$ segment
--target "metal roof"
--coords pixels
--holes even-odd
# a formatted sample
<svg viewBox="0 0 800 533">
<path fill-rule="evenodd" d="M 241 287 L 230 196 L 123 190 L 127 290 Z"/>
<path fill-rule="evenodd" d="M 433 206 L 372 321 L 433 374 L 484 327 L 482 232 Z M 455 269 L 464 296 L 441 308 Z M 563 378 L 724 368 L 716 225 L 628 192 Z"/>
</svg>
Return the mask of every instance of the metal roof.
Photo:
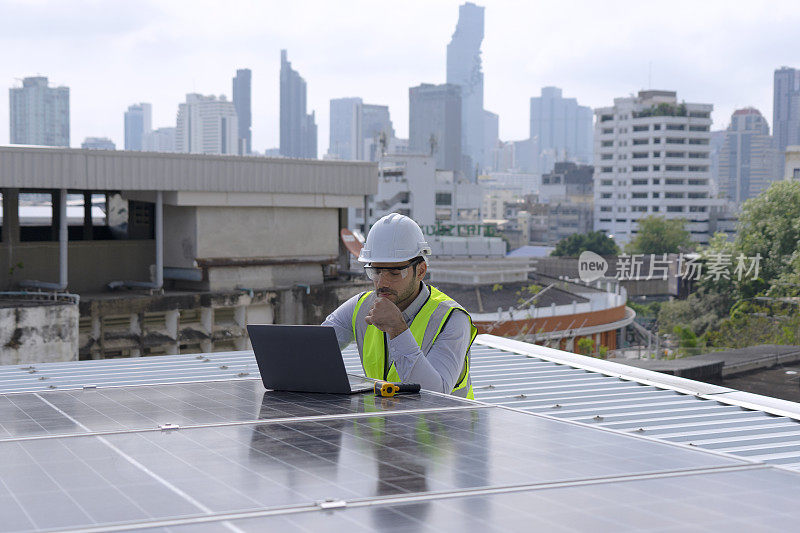
<svg viewBox="0 0 800 533">
<path fill-rule="evenodd" d="M 487 403 L 671 442 L 691 445 L 800 471 L 800 404 L 695 381 L 490 335 L 479 335 L 472 350 L 472 377 L 476 400 Z M 72 362 L 0 367 L 0 394 L 102 386 L 128 386 L 203 381 L 258 379 L 258 370 L 252 352 L 243 351 L 91 361 L 86 364 Z M 351 347 L 343 352 L 348 373 L 362 373 L 356 350 Z"/>
<path fill-rule="evenodd" d="M 377 193 L 377 164 L 368 162 L 348 162 L 277 158 L 232 156 L 34 147 L 0 146 L 0 187 L 60 189 L 140 191 L 188 191 L 234 193 L 364 195 Z"/>
</svg>

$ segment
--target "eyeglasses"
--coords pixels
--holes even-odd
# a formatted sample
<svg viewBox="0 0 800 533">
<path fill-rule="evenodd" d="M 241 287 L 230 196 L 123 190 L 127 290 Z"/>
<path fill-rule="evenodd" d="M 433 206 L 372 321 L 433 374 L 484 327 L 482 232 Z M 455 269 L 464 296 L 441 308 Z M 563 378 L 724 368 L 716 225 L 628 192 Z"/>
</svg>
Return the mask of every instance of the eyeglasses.
<svg viewBox="0 0 800 533">
<path fill-rule="evenodd" d="M 378 281 L 382 273 L 386 274 L 390 280 L 395 280 L 404 279 L 408 276 L 409 268 L 423 261 L 421 258 L 416 258 L 404 266 L 396 267 L 378 267 L 368 266 L 364 267 L 367 277 L 373 281 Z"/>
</svg>

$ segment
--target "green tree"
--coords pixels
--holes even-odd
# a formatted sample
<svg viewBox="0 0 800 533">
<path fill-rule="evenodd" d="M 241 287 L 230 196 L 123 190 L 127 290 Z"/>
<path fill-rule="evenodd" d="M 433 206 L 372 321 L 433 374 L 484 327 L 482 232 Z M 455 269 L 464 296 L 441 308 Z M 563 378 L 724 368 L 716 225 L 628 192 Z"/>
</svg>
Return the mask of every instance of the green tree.
<svg viewBox="0 0 800 533">
<path fill-rule="evenodd" d="M 617 255 L 621 252 L 619 248 L 612 238 L 600 231 L 583 234 L 573 234 L 565 238 L 558 242 L 551 256 L 572 257 L 577 257 L 583 252 L 588 250 L 602 256 L 613 255 Z"/>
<path fill-rule="evenodd" d="M 797 283 L 800 279 L 800 187 L 800 181 L 779 181 L 772 184 L 768 190 L 755 198 L 749 200 L 742 206 L 735 245 L 735 251 L 749 258 L 760 256 L 758 279 L 752 280 L 752 273 L 741 288 L 752 293 L 757 293 L 767 290 L 773 295 L 800 295 L 800 287 Z"/>
<path fill-rule="evenodd" d="M 652 254 L 677 253 L 694 249 L 694 244 L 691 240 L 689 232 L 685 228 L 685 219 L 670 219 L 652 215 L 638 220 L 638 232 L 626 247 L 626 251 L 631 254 Z"/>
<path fill-rule="evenodd" d="M 582 337 L 577 341 L 577 345 L 578 353 L 585 355 L 591 355 L 594 349 L 594 343 L 591 338 L 586 337 Z"/>
</svg>

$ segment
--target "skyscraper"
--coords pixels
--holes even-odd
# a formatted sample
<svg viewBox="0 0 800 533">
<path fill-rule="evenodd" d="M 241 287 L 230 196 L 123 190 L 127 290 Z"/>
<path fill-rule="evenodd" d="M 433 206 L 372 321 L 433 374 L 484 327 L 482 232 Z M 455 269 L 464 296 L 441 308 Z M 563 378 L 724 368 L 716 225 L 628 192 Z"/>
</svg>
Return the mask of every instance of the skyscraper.
<svg viewBox="0 0 800 533">
<path fill-rule="evenodd" d="M 539 170 L 544 173 L 552 171 L 554 163 L 558 161 L 570 161 L 588 164 L 592 164 L 592 109 L 586 106 L 580 106 L 575 98 L 563 98 L 561 89 L 556 87 L 543 87 L 541 91 L 541 96 L 530 98 L 530 138 L 538 143 L 539 154 L 534 154 L 540 158 Z"/>
<path fill-rule="evenodd" d="M 462 103 L 461 122 L 462 129 L 461 138 L 462 150 L 466 167 L 462 170 L 474 180 L 475 166 L 482 168 L 484 161 L 484 153 L 483 76 L 481 65 L 480 49 L 484 34 L 484 8 L 468 2 L 459 7 L 459 17 L 456 29 L 447 48 L 447 83 L 460 86 Z"/>
<path fill-rule="evenodd" d="M 50 146 L 69 146 L 70 136 L 69 87 L 48 87 L 48 77 L 28 77 L 23 80 L 21 88 L 9 88 L 10 110 L 10 143 Z"/>
<path fill-rule="evenodd" d="M 205 96 L 198 94 L 187 94 L 185 103 L 179 104 L 175 137 L 175 147 L 177 152 L 201 154 L 238 154 L 238 119 L 235 106 L 222 95 L 219 99 L 215 96 Z"/>
<path fill-rule="evenodd" d="M 363 160 L 362 110 L 363 103 L 361 98 L 355 97 L 351 98 L 330 99 L 330 125 L 329 148 L 328 153 L 342 160 Z"/>
<path fill-rule="evenodd" d="M 783 67 L 774 71 L 773 123 L 773 131 L 775 146 L 780 156 L 777 170 L 777 177 L 783 177 L 784 163 L 782 156 L 787 146 L 800 144 L 800 70 L 787 67 Z"/>
<path fill-rule="evenodd" d="M 252 120 L 251 107 L 251 69 L 237 69 L 236 75 L 233 79 L 233 103 L 237 113 L 238 121 L 238 154 L 243 155 L 250 154 L 252 150 L 251 137 L 251 124 Z"/>
<path fill-rule="evenodd" d="M 461 86 L 450 84 L 433 85 L 429 84 L 422 84 L 409 89 L 409 146 L 412 152 L 430 154 L 435 157 L 437 170 L 445 170 L 462 171 L 462 126 L 461 119 L 462 115 Z"/>
<path fill-rule="evenodd" d="M 493 169 L 494 163 L 492 155 L 497 146 L 499 139 L 499 115 L 485 110 L 483 112 L 483 129 L 484 127 L 483 140 L 484 145 L 483 150 L 483 160 L 482 171 Z"/>
<path fill-rule="evenodd" d="M 772 182 L 779 178 L 776 170 L 777 160 L 772 138 L 769 134 L 769 126 L 759 111 L 752 108 L 738 109 L 732 115 L 730 125 L 725 133 L 725 139 L 719 154 L 718 182 L 719 190 L 726 199 L 738 205 L 766 190 Z"/>
<path fill-rule="evenodd" d="M 144 140 L 146 135 L 149 134 L 152 128 L 152 106 L 148 103 L 140 103 L 129 106 L 124 116 L 125 138 L 125 150 L 140 151 L 144 149 Z"/>
<path fill-rule="evenodd" d="M 380 157 L 382 148 L 381 145 L 382 141 L 387 148 L 395 133 L 393 127 L 388 106 L 382 105 L 362 104 L 362 134 L 364 149 L 364 160 L 377 161 Z"/>
<path fill-rule="evenodd" d="M 281 50 L 280 89 L 280 154 L 285 157 L 308 158 L 315 159 L 317 155 L 317 129 L 314 112 L 307 114 L 307 92 L 305 80 L 291 67 L 291 63 L 287 59 L 287 50 Z"/>
</svg>

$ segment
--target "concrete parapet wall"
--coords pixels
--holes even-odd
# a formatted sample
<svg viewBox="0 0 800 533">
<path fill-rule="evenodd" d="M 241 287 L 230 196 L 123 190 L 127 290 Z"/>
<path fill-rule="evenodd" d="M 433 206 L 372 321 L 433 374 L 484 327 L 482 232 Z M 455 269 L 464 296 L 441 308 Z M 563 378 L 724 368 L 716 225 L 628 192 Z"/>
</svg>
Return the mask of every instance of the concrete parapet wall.
<svg viewBox="0 0 800 533">
<path fill-rule="evenodd" d="M 78 352 L 78 329 L 79 313 L 77 304 L 62 302 L 17 302 L 6 302 L 0 309 L 0 364 L 24 364 L 48 362 L 59 362 L 77 360 Z"/>
</svg>

